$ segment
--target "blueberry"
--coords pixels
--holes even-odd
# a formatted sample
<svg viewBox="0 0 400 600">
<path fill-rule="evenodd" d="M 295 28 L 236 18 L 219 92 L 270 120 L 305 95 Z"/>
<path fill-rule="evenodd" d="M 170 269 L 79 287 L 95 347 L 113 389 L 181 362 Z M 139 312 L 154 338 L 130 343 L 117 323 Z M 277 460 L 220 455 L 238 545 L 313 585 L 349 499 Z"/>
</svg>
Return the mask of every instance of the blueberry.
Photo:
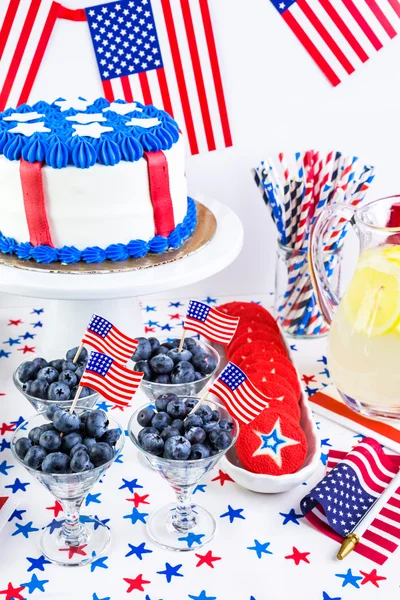
<svg viewBox="0 0 400 600">
<path fill-rule="evenodd" d="M 40 446 L 32 446 L 25 455 L 24 459 L 24 463 L 29 467 L 33 469 L 39 469 L 47 455 L 46 450 Z"/>
<path fill-rule="evenodd" d="M 70 457 L 63 453 L 59 452 L 55 452 L 47 455 L 42 464 L 42 470 L 44 473 L 59 474 L 63 474 L 68 472 L 70 464 Z"/>
<path fill-rule="evenodd" d="M 77 376 L 77 381 L 79 382 L 81 378 L 82 377 L 85 370 L 85 366 L 81 365 L 80 367 L 79 365 L 75 372 L 76 378 Z"/>
<path fill-rule="evenodd" d="M 22 388 L 25 393 L 29 395 L 30 395 L 30 391 L 33 380 L 28 380 L 28 381 L 22 384 Z"/>
<path fill-rule="evenodd" d="M 191 427 L 188 429 L 186 429 L 185 436 L 189 441 L 191 444 L 202 443 L 205 441 L 206 437 L 206 432 L 200 427 Z"/>
<path fill-rule="evenodd" d="M 15 446 L 15 451 L 18 457 L 23 460 L 27 452 L 32 446 L 32 441 L 29 439 L 25 437 L 21 437 L 16 441 Z"/>
<path fill-rule="evenodd" d="M 78 449 L 73 455 L 71 459 L 70 466 L 72 472 L 77 473 L 83 472 L 89 470 L 93 468 L 93 464 L 86 450 L 82 449 Z"/>
<path fill-rule="evenodd" d="M 153 433 L 147 433 L 142 436 L 140 444 L 143 449 L 149 453 L 158 456 L 163 453 L 164 446 L 164 442 L 159 434 Z"/>
<path fill-rule="evenodd" d="M 220 428 L 229 432 L 233 430 L 234 425 L 233 422 L 227 419 L 221 419 L 219 423 Z"/>
<path fill-rule="evenodd" d="M 150 358 L 152 352 L 151 345 L 148 339 L 143 337 L 137 337 L 138 345 L 134 354 L 132 355 L 131 360 L 135 362 L 141 360 L 146 360 Z"/>
<path fill-rule="evenodd" d="M 156 428 L 151 426 L 152 427 L 146 427 L 141 430 L 140 431 L 138 435 L 138 441 L 141 446 L 141 444 L 142 440 L 144 435 L 145 435 L 148 433 L 152 433 L 157 434 L 159 433 L 157 429 Z"/>
<path fill-rule="evenodd" d="M 41 425 L 40 424 L 39 428 L 42 432 L 49 431 L 49 430 L 56 431 L 55 427 L 53 423 L 46 423 Z"/>
<path fill-rule="evenodd" d="M 217 364 L 216 360 L 213 356 L 206 354 L 204 356 L 197 352 L 193 358 L 192 363 L 195 370 L 205 375 L 211 374 L 216 368 Z"/>
<path fill-rule="evenodd" d="M 173 360 L 167 355 L 163 354 L 159 354 L 150 359 L 150 366 L 153 371 L 158 374 L 167 374 L 171 372 L 174 367 Z"/>
<path fill-rule="evenodd" d="M 207 355 L 207 353 L 205 349 L 199 345 L 197 345 L 190 350 L 194 358 L 194 356 L 196 356 L 200 358 L 201 357 L 203 357 Z"/>
<path fill-rule="evenodd" d="M 195 372 L 192 364 L 186 361 L 182 361 L 175 366 L 171 374 L 171 383 L 176 384 L 189 383 L 195 380 L 194 372 Z"/>
<path fill-rule="evenodd" d="M 213 411 L 212 409 L 212 421 L 218 422 L 220 418 L 220 414 L 218 410 L 214 409 Z"/>
<path fill-rule="evenodd" d="M 90 388 L 86 386 L 82 386 L 80 389 L 80 392 L 79 399 L 81 399 L 89 396 L 96 392 Z M 73 389 L 74 393 L 73 397 L 74 399 L 78 386 L 74 386 L 71 390 L 72 391 Z"/>
<path fill-rule="evenodd" d="M 144 374 L 143 379 L 146 381 L 150 381 L 152 373 L 149 364 L 150 363 L 146 360 L 140 360 L 135 363 L 134 367 L 134 371 L 139 372 L 143 372 Z"/>
<path fill-rule="evenodd" d="M 67 454 L 69 454 L 72 448 L 76 445 L 81 443 L 82 441 L 82 437 L 78 433 L 74 432 L 68 434 L 63 437 L 62 442 L 61 451 Z"/>
<path fill-rule="evenodd" d="M 160 411 L 165 412 L 168 404 L 170 402 L 179 400 L 178 399 L 178 397 L 174 394 L 165 394 L 158 396 L 155 401 L 155 405 L 157 410 L 160 412 Z"/>
<path fill-rule="evenodd" d="M 105 412 L 101 410 L 96 410 L 88 414 L 86 425 L 86 429 L 89 436 L 96 438 L 100 438 L 107 430 L 108 424 L 109 424 L 107 416 Z"/>
<path fill-rule="evenodd" d="M 212 430 L 208 432 L 208 438 L 211 443 L 214 444 L 217 438 L 221 431 L 220 427 L 213 429 Z"/>
<path fill-rule="evenodd" d="M 69 387 L 66 383 L 62 382 L 54 382 L 48 387 L 47 396 L 48 399 L 54 401 L 64 401 L 70 399 L 70 394 L 71 392 Z"/>
<path fill-rule="evenodd" d="M 169 351 L 169 349 L 164 346 L 159 346 L 152 354 L 152 356 L 155 356 L 161 354 L 167 354 Z"/>
<path fill-rule="evenodd" d="M 28 436 L 29 440 L 33 443 L 31 444 L 39 444 L 39 440 L 41 435 L 43 432 L 40 427 L 35 427 L 29 431 Z"/>
<path fill-rule="evenodd" d="M 68 361 L 72 361 L 75 357 L 78 347 L 74 347 L 74 348 L 69 349 L 66 354 L 66 360 Z M 87 361 L 88 359 L 88 352 L 86 348 L 84 347 L 83 346 L 79 354 L 79 361 Z"/>
<path fill-rule="evenodd" d="M 102 465 L 108 462 L 112 459 L 114 455 L 114 451 L 109 444 L 103 442 L 99 442 L 90 449 L 89 453 L 90 459 L 94 466 L 97 467 Z"/>
<path fill-rule="evenodd" d="M 159 375 L 154 375 L 151 377 L 151 381 L 153 381 L 153 382 L 165 385 L 171 383 L 170 378 L 171 377 L 167 374 L 157 374 Z"/>
<path fill-rule="evenodd" d="M 195 339 L 188 337 L 190 338 L 186 338 L 185 343 L 185 348 L 191 352 L 193 351 L 191 350 L 198 347 L 197 343 Z"/>
<path fill-rule="evenodd" d="M 215 438 L 213 442 L 215 447 L 219 450 L 225 450 L 229 447 L 232 442 L 232 437 L 230 433 L 222 430 L 218 434 Z"/>
<path fill-rule="evenodd" d="M 192 354 L 187 350 L 182 350 L 180 353 L 177 348 L 174 348 L 168 352 L 167 356 L 169 356 L 173 361 L 175 365 L 183 361 L 190 361 L 192 357 Z"/>
<path fill-rule="evenodd" d="M 153 354 L 157 351 L 160 346 L 160 344 L 159 340 L 155 337 L 149 337 L 148 340 L 150 344 L 152 354 Z"/>
<path fill-rule="evenodd" d="M 39 442 L 40 446 L 41 446 L 48 452 L 53 452 L 57 451 L 60 447 L 62 442 L 61 438 L 58 432 L 53 430 L 49 430 L 44 432 L 40 435 Z"/>
<path fill-rule="evenodd" d="M 100 439 L 100 442 L 108 443 L 111 446 L 115 446 L 121 435 L 121 433 L 119 429 L 108 429 L 103 435 Z"/>
<path fill-rule="evenodd" d="M 170 425 L 170 426 L 178 430 L 179 432 L 179 434 L 183 434 L 184 430 L 184 424 L 182 420 L 178 419 L 173 419 Z"/>
<path fill-rule="evenodd" d="M 197 405 L 198 401 L 198 399 L 196 398 L 188 398 L 185 400 L 185 404 L 188 412 L 189 412 Z"/>
<path fill-rule="evenodd" d="M 65 433 L 69 433 L 75 430 L 78 430 L 80 426 L 80 418 L 77 414 L 73 413 L 71 414 L 67 411 L 60 409 L 54 413 L 53 418 L 54 425 L 58 431 Z"/>
<path fill-rule="evenodd" d="M 75 365 L 71 360 L 64 360 L 62 363 L 62 371 L 67 370 L 73 371 L 74 372 L 76 371 L 78 367 L 76 363 Z"/>
<path fill-rule="evenodd" d="M 185 430 L 190 428 L 191 427 L 203 427 L 203 421 L 201 417 L 195 413 L 190 415 L 186 418 L 184 422 L 184 426 Z"/>
<path fill-rule="evenodd" d="M 168 403 L 167 408 L 167 413 L 174 419 L 182 419 L 186 416 L 187 412 L 187 408 L 183 400 L 179 400 L 172 401 Z"/>
<path fill-rule="evenodd" d="M 196 443 L 191 446 L 191 450 L 190 459 L 198 460 L 201 459 L 208 458 L 210 455 L 210 449 L 205 445 L 201 443 Z"/>
<path fill-rule="evenodd" d="M 165 348 L 169 351 L 170 350 L 175 347 L 173 343 L 169 342 L 164 342 L 164 343 L 160 345 L 160 347 Z"/>
<path fill-rule="evenodd" d="M 77 374 L 72 371 L 68 370 L 63 370 L 59 376 L 58 380 L 67 384 L 70 388 L 74 386 L 78 383 L 78 379 L 76 375 Z"/>
<path fill-rule="evenodd" d="M 215 430 L 220 429 L 219 426 L 219 424 L 215 421 L 211 421 L 206 423 L 205 423 L 203 427 L 205 432 L 208 434 L 212 431 Z"/>
<path fill-rule="evenodd" d="M 61 372 L 62 368 L 62 365 L 64 361 L 63 359 L 56 359 L 49 362 L 49 366 L 50 366 L 54 368 L 58 371 Z"/>
<path fill-rule="evenodd" d="M 177 348 L 180 346 L 180 340 L 179 338 L 175 338 L 170 342 L 172 345 L 172 349 Z M 185 349 L 185 343 L 184 341 L 183 346 Z"/>
<path fill-rule="evenodd" d="M 206 423 L 212 420 L 212 412 L 211 408 L 207 405 L 203 404 L 196 410 L 195 414 L 196 414 L 201 417 L 204 423 Z"/>
<path fill-rule="evenodd" d="M 47 399 L 48 395 L 49 383 L 44 380 L 34 380 L 31 385 L 30 388 L 30 395 L 36 398 L 43 399 Z"/>
<path fill-rule="evenodd" d="M 48 367 L 41 368 L 37 374 L 37 379 L 46 381 L 50 384 L 58 380 L 59 375 L 58 371 L 52 367 L 48 366 Z"/>
<path fill-rule="evenodd" d="M 189 457 L 191 450 L 191 445 L 189 441 L 184 437 L 180 436 L 175 436 L 167 439 L 164 446 L 164 457 L 168 459 L 179 460 L 185 460 Z"/>
<path fill-rule="evenodd" d="M 83 443 L 79 443 L 72 447 L 69 453 L 71 458 L 73 457 L 75 453 L 79 450 L 84 450 L 87 454 L 88 452 L 88 448 Z"/>
<path fill-rule="evenodd" d="M 48 362 L 43 358 L 42 357 L 38 357 L 34 359 L 33 359 L 32 363 L 36 366 L 38 370 L 39 370 L 48 366 Z"/>
<path fill-rule="evenodd" d="M 148 407 L 143 408 L 138 414 L 137 419 L 138 423 L 143 427 L 150 426 L 153 418 L 155 414 L 155 412 L 152 408 Z"/>
<path fill-rule="evenodd" d="M 17 376 L 20 382 L 24 383 L 28 381 L 34 379 L 38 371 L 38 367 L 31 361 L 27 361 L 21 364 L 20 364 L 17 370 Z"/>
<path fill-rule="evenodd" d="M 160 412 L 155 414 L 151 422 L 151 426 L 155 427 L 157 430 L 161 432 L 166 426 L 170 425 L 172 419 L 171 419 L 170 415 L 165 412 Z"/>
<path fill-rule="evenodd" d="M 83 445 L 89 450 L 97 443 L 95 439 L 92 437 L 84 437 L 82 441 Z"/>
<path fill-rule="evenodd" d="M 178 436 L 180 435 L 180 431 L 178 429 L 171 426 L 166 426 L 160 434 L 160 436 L 163 440 L 165 442 L 169 437 Z"/>
<path fill-rule="evenodd" d="M 62 408 L 58 405 L 56 404 L 52 404 L 48 406 L 46 410 L 46 416 L 51 422 L 53 419 L 54 415 L 56 411 L 61 409 Z"/>
<path fill-rule="evenodd" d="M 203 375 L 197 371 L 195 371 L 195 381 L 196 381 L 200 380 L 204 378 L 204 375 Z"/>
</svg>

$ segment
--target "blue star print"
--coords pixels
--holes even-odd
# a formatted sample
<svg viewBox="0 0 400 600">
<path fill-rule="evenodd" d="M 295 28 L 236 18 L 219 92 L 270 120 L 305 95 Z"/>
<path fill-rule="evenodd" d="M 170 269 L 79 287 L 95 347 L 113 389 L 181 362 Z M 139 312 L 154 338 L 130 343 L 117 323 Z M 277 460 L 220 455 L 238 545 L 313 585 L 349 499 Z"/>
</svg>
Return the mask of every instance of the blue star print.
<svg viewBox="0 0 400 600">
<path fill-rule="evenodd" d="M 10 336 L 10 338 L 2 343 L 7 344 L 9 344 L 11 348 L 11 346 L 16 345 L 21 343 L 19 339 L 12 339 Z"/>
<path fill-rule="evenodd" d="M 29 482 L 23 483 L 18 479 L 20 478 L 16 478 L 16 479 L 13 484 L 11 484 L 4 487 L 7 488 L 11 489 L 13 494 L 19 491 L 20 490 L 24 492 L 26 492 L 26 487 L 31 484 Z"/>
<path fill-rule="evenodd" d="M 54 519 L 45 527 L 48 527 L 50 530 L 50 534 L 52 534 L 55 530 L 60 528 L 63 526 L 64 520 L 58 520 Z"/>
<path fill-rule="evenodd" d="M 178 538 L 178 541 L 186 541 L 187 544 L 190 549 L 194 544 L 199 544 L 203 543 L 201 541 L 202 537 L 205 537 L 205 534 L 195 534 L 191 532 L 190 532 L 184 537 L 182 537 Z"/>
<path fill-rule="evenodd" d="M 28 593 L 31 594 L 36 590 L 38 590 L 42 592 L 45 592 L 44 585 L 50 580 L 39 580 L 36 575 L 37 574 L 33 574 L 31 578 L 30 582 L 22 583 L 19 585 L 23 586 L 28 589 Z"/>
<path fill-rule="evenodd" d="M 165 330 L 171 331 L 174 328 L 172 327 L 167 323 L 168 324 L 166 324 L 162 326 L 160 326 L 160 327 L 162 331 Z"/>
<path fill-rule="evenodd" d="M 205 590 L 202 590 L 199 596 L 189 595 L 187 596 L 192 600 L 216 600 L 218 599 L 214 596 L 212 597 L 207 595 Z"/>
<path fill-rule="evenodd" d="M 178 308 L 184 305 L 182 304 L 184 303 L 182 303 L 178 301 L 179 302 L 171 302 L 169 303 L 169 307 L 174 307 Z"/>
<path fill-rule="evenodd" d="M 305 389 L 308 395 L 308 396 L 312 396 L 314 394 L 318 391 L 318 388 L 311 388 L 308 386 L 306 386 Z"/>
<path fill-rule="evenodd" d="M 90 566 L 92 572 L 97 568 L 99 568 L 108 569 L 108 565 L 105 564 L 105 561 L 108 560 L 108 556 L 102 556 L 93 561 Z M 92 556 L 96 554 L 94 553 L 93 553 Z"/>
<path fill-rule="evenodd" d="M 101 495 L 101 493 L 91 494 L 89 493 L 86 497 L 85 502 L 85 506 L 87 506 L 91 503 L 95 503 L 97 504 L 101 503 L 101 499 L 100 501 L 99 498 Z"/>
<path fill-rule="evenodd" d="M 97 408 L 103 410 L 104 412 L 108 412 L 109 408 L 111 408 L 112 405 L 107 403 L 108 402 L 103 401 L 96 404 Z"/>
<path fill-rule="evenodd" d="M 140 521 L 145 524 L 147 520 L 145 520 L 148 515 L 148 513 L 140 513 L 136 507 L 132 509 L 132 513 L 128 515 L 123 516 L 124 519 L 130 519 L 133 525 L 135 525 L 137 521 Z"/>
<path fill-rule="evenodd" d="M 0 357 L 1 358 L 3 357 L 8 358 L 10 354 L 11 356 L 11 352 L 7 352 L 1 349 L 0 350 Z"/>
<path fill-rule="evenodd" d="M 123 464 L 124 460 L 123 462 L 123 454 L 119 454 L 115 460 L 114 462 L 119 464 Z"/>
<path fill-rule="evenodd" d="M 95 531 L 100 527 L 102 526 L 108 528 L 106 529 L 110 529 L 107 524 L 110 520 L 110 518 L 108 518 L 101 520 L 96 514 L 93 519 L 89 517 L 88 523 L 89 522 L 93 523 L 93 527 Z M 81 517 L 81 521 L 82 519 L 84 517 Z"/>
<path fill-rule="evenodd" d="M 228 511 L 220 516 L 220 518 L 229 517 L 229 520 L 231 524 L 233 522 L 235 518 L 241 519 L 245 519 L 245 517 L 240 513 L 242 513 L 244 509 L 240 508 L 241 509 L 233 509 L 229 504 L 228 507 Z"/>
<path fill-rule="evenodd" d="M 39 328 L 43 327 L 43 325 L 41 321 L 39 321 L 35 323 L 31 323 L 31 324 L 34 328 L 39 327 L 41 327 Z"/>
<path fill-rule="evenodd" d="M 10 423 L 14 425 L 15 425 L 15 429 L 19 427 L 25 421 L 24 417 L 20 416 L 17 421 L 11 421 Z M 25 430 L 27 426 L 25 424 L 25 426 L 21 428 L 21 430 Z"/>
<path fill-rule="evenodd" d="M 330 597 L 327 593 L 323 591 L 323 596 L 322 600 L 342 600 L 341 598 L 337 597 Z"/>
<path fill-rule="evenodd" d="M 280 444 L 285 444 L 285 440 L 279 438 L 275 428 L 273 431 L 268 435 L 264 434 L 260 434 L 261 439 L 262 443 L 260 450 L 267 448 L 271 449 L 276 455 Z"/>
<path fill-rule="evenodd" d="M 325 466 L 327 465 L 329 455 L 327 454 L 321 453 L 320 459 L 322 464 Z"/>
<path fill-rule="evenodd" d="M 317 360 L 317 362 L 321 362 L 325 365 L 327 365 L 327 358 L 326 356 L 322 356 L 322 358 Z"/>
<path fill-rule="evenodd" d="M 22 520 L 22 515 L 26 512 L 28 511 L 24 510 L 19 510 L 15 509 L 11 515 L 8 520 L 8 522 L 10 522 L 15 518 L 19 520 Z"/>
<path fill-rule="evenodd" d="M 290 345 L 290 350 L 295 351 L 297 351 L 297 349 L 296 345 L 292 344 L 294 345 Z"/>
<path fill-rule="evenodd" d="M 291 522 L 297 525 L 299 525 L 300 524 L 298 520 L 299 519 L 304 517 L 304 515 L 302 514 L 297 514 L 295 513 L 295 509 L 292 508 L 287 514 L 283 513 L 279 513 L 284 519 L 283 525 L 286 525 Z"/>
<path fill-rule="evenodd" d="M 329 443 L 330 438 L 323 438 L 325 439 L 321 439 L 321 447 L 325 446 L 329 447 L 332 447 L 332 444 Z"/>
<path fill-rule="evenodd" d="M 142 309 L 142 310 L 146 310 L 146 312 L 153 312 L 151 311 L 155 312 L 156 311 L 156 307 L 147 306 Z"/>
<path fill-rule="evenodd" d="M 247 547 L 247 549 L 255 551 L 259 559 L 261 558 L 263 554 L 273 554 L 272 552 L 267 549 L 268 548 L 270 544 L 269 542 L 263 543 L 259 542 L 256 538 L 254 541 L 254 546 L 252 547 Z"/>
<path fill-rule="evenodd" d="M 149 327 L 159 326 L 159 322 L 157 321 L 153 321 L 150 320 L 144 324 L 147 325 Z"/>
<path fill-rule="evenodd" d="M 153 551 L 145 548 L 145 542 L 142 542 L 139 546 L 135 546 L 129 543 L 128 544 L 130 551 L 124 556 L 127 557 L 134 555 L 141 560 L 142 560 L 142 555 L 148 553 L 152 553 Z"/>
<path fill-rule="evenodd" d="M 212 298 L 208 296 L 206 300 L 204 301 L 209 304 L 218 302 L 216 298 Z"/>
<path fill-rule="evenodd" d="M 123 485 L 119 487 L 119 489 L 123 489 L 128 488 L 130 493 L 133 493 L 133 490 L 136 489 L 143 488 L 143 486 L 137 483 L 137 479 L 134 479 L 131 481 L 126 480 L 123 478 L 122 477 Z"/>
<path fill-rule="evenodd" d="M 20 337 L 20 338 L 25 340 L 30 339 L 34 339 L 34 338 L 36 334 L 32 334 L 28 332 L 27 332 L 23 335 L 18 336 Z"/>
<path fill-rule="evenodd" d="M 14 465 L 7 465 L 7 463 L 6 461 L 2 461 L 4 462 L 0 463 L 0 474 L 6 475 L 8 474 L 8 470 L 14 468 Z"/>
<path fill-rule="evenodd" d="M 360 576 L 353 575 L 351 569 L 349 568 L 347 572 L 344 574 L 335 574 L 335 576 L 343 579 L 342 586 L 342 587 L 346 587 L 347 585 L 351 585 L 356 588 L 360 588 L 360 586 L 358 583 L 359 579 L 360 581 L 364 577 Z"/>
<path fill-rule="evenodd" d="M 35 314 L 39 315 L 43 313 L 44 311 L 44 309 L 42 308 L 38 309 L 33 309 L 32 313 L 30 314 Z"/>
<path fill-rule="evenodd" d="M 172 577 L 183 577 L 183 574 L 182 574 L 178 572 L 182 566 L 182 564 L 177 565 L 175 566 L 171 566 L 167 561 L 165 564 L 165 569 L 166 570 L 157 572 L 157 574 L 164 575 L 166 576 L 167 583 L 171 583 Z"/>
<path fill-rule="evenodd" d="M 10 449 L 11 448 L 11 444 L 6 439 L 2 439 L 0 445 L 0 452 L 2 452 L 6 449 Z"/>
<path fill-rule="evenodd" d="M 29 539 L 29 534 L 40 530 L 37 528 L 32 527 L 33 522 L 31 521 L 24 525 L 19 523 L 15 523 L 16 529 L 12 534 L 12 536 L 17 536 L 15 535 L 22 534 L 25 538 Z"/>
<path fill-rule="evenodd" d="M 96 593 L 94 593 L 92 599 L 93 600 L 111 600 L 111 598 L 109 597 L 100 598 Z"/>
<path fill-rule="evenodd" d="M 205 493 L 206 490 L 205 489 L 207 486 L 207 484 L 199 484 L 198 486 L 197 484 L 193 491 L 193 495 L 194 494 L 199 491 Z"/>
<path fill-rule="evenodd" d="M 31 564 L 27 570 L 29 572 L 34 570 L 35 569 L 39 569 L 37 570 L 42 571 L 46 570 L 44 565 L 52 563 L 49 561 L 42 555 L 42 556 L 36 559 L 37 558 L 26 557 L 26 558 Z"/>
</svg>

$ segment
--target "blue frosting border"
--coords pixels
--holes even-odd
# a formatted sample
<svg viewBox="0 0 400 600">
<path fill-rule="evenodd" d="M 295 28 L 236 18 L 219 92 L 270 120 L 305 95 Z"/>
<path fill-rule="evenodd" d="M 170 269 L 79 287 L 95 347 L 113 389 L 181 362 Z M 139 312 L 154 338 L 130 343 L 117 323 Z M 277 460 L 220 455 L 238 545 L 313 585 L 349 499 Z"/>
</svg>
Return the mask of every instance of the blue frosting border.
<svg viewBox="0 0 400 600">
<path fill-rule="evenodd" d="M 81 251 L 73 246 L 65 246 L 61 248 L 54 248 L 45 245 L 33 246 L 29 242 L 19 243 L 14 238 L 6 237 L 0 231 L 0 252 L 4 254 L 16 255 L 19 259 L 28 260 L 34 260 L 39 263 L 47 264 L 60 261 L 64 264 L 76 263 L 80 261 L 88 263 L 96 263 L 103 262 L 107 259 L 113 261 L 125 260 L 129 258 L 140 258 L 145 256 L 149 253 L 159 254 L 171 249 L 177 249 L 186 241 L 195 230 L 197 223 L 197 214 L 196 205 L 193 199 L 188 196 L 188 208 L 187 213 L 182 223 L 178 224 L 168 237 L 157 235 L 148 242 L 141 240 L 132 240 L 127 244 L 118 243 L 110 245 L 104 249 L 97 247 L 88 247 Z"/>
</svg>

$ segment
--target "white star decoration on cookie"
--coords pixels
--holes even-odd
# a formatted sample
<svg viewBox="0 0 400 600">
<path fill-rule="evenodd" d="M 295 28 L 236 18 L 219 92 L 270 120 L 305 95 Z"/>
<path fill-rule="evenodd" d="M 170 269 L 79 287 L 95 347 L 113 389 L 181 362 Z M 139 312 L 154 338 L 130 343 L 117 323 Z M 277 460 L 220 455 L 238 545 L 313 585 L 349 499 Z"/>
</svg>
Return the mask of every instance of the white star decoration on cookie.
<svg viewBox="0 0 400 600">
<path fill-rule="evenodd" d="M 35 133 L 46 133 L 51 132 L 51 129 L 45 127 L 44 122 L 37 122 L 35 123 L 20 123 L 13 128 L 9 130 L 9 133 L 17 134 L 18 133 L 28 137 L 32 136 Z"/>
<path fill-rule="evenodd" d="M 110 131 L 115 131 L 112 127 L 103 126 L 97 122 L 94 123 L 86 124 L 77 125 L 79 124 L 73 124 L 72 126 L 75 130 L 73 136 L 77 135 L 82 136 L 94 138 L 100 138 L 101 134 Z"/>
<path fill-rule="evenodd" d="M 278 418 L 273 427 L 269 433 L 263 433 L 257 431 L 253 432 L 261 438 L 261 443 L 258 449 L 253 453 L 253 457 L 264 455 L 268 456 L 274 460 L 278 467 L 282 467 L 282 458 L 281 453 L 283 448 L 299 444 L 299 441 L 295 440 L 283 435 L 281 430 L 280 419 Z"/>
</svg>

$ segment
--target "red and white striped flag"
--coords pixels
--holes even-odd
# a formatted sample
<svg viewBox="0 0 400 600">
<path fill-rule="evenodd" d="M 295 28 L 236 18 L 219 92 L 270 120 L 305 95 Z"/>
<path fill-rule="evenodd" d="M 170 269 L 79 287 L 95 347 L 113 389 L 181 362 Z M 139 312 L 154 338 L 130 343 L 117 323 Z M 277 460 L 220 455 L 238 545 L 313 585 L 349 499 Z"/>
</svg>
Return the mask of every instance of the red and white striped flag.
<svg viewBox="0 0 400 600">
<path fill-rule="evenodd" d="M 136 392 L 143 377 L 144 373 L 131 370 L 121 365 L 112 358 L 104 354 L 96 352 L 92 352 L 88 363 L 79 383 L 79 386 L 86 386 L 97 391 L 103 396 L 115 404 L 122 406 L 128 406 Z"/>
<path fill-rule="evenodd" d="M 110 322 L 97 314 L 93 314 L 86 331 L 82 339 L 82 343 L 86 344 L 98 351 L 107 354 L 120 362 L 125 364 L 131 357 L 134 353 L 138 345 L 138 341 L 127 336 L 121 332 Z"/>
<path fill-rule="evenodd" d="M 208 391 L 218 397 L 225 405 L 229 413 L 235 417 L 242 423 L 247 424 L 254 420 L 264 409 L 268 407 L 268 398 L 259 392 L 241 369 L 231 362 L 228 362 L 216 381 L 211 386 Z"/>
<path fill-rule="evenodd" d="M 270 0 L 310 55 L 332 84 L 336 86 L 378 51 L 400 31 L 400 0 L 317 0 Z"/>
<path fill-rule="evenodd" d="M 208 339 L 219 344 L 228 345 L 231 341 L 236 332 L 240 317 L 233 317 L 220 312 L 204 303 L 198 301 L 190 300 L 183 327 L 186 330 L 194 331 L 202 335 Z"/>
</svg>

